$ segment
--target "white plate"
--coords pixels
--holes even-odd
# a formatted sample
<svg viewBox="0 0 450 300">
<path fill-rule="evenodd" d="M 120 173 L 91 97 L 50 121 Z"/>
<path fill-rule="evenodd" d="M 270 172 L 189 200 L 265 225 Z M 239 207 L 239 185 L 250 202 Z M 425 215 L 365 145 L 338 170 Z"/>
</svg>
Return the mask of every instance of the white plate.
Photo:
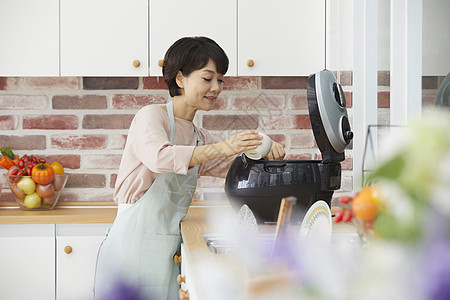
<svg viewBox="0 0 450 300">
<path fill-rule="evenodd" d="M 300 239 L 305 240 L 313 240 L 318 242 L 322 242 L 329 243 L 331 238 L 332 232 L 332 221 L 330 208 L 326 202 L 322 200 L 319 200 L 312 205 L 308 210 L 301 224 L 300 231 Z"/>
</svg>

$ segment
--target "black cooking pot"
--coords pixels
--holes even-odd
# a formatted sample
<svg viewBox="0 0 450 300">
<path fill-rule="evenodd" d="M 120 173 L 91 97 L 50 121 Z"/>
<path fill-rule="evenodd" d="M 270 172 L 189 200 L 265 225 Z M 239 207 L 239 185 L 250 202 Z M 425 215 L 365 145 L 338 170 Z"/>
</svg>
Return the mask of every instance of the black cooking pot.
<svg viewBox="0 0 450 300">
<path fill-rule="evenodd" d="M 258 222 L 276 222 L 282 197 L 293 196 L 297 197 L 297 203 L 291 218 L 292 223 L 300 221 L 308 208 L 316 201 L 320 199 L 330 204 L 333 191 L 340 188 L 341 170 L 341 163 L 326 163 L 316 160 L 285 160 L 281 161 L 253 160 L 243 154 L 235 159 L 228 172 L 225 185 L 225 190 L 232 206 L 237 212 L 243 204 L 248 205 L 254 214 Z"/>
<path fill-rule="evenodd" d="M 281 161 L 253 160 L 243 154 L 235 158 L 228 172 L 225 184 L 225 192 L 233 208 L 237 211 L 245 204 L 252 210 L 258 222 L 276 222 L 282 197 L 293 196 L 297 198 L 296 206 L 291 217 L 291 222 L 296 223 L 301 221 L 308 208 L 316 201 L 323 200 L 330 205 L 333 192 L 340 188 L 341 178 L 341 161 L 345 160 L 344 150 L 353 137 L 346 112 L 346 104 L 343 91 L 332 72 L 325 70 L 308 76 L 307 91 L 308 106 L 313 133 L 322 155 L 322 160 L 285 160 Z"/>
</svg>

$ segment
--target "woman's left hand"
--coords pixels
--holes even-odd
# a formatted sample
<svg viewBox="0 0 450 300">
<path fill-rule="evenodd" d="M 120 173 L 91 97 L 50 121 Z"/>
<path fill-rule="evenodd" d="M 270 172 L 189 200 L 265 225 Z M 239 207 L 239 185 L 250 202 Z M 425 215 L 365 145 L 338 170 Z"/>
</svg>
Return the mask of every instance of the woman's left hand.
<svg viewBox="0 0 450 300">
<path fill-rule="evenodd" d="M 274 141 L 273 140 L 271 149 L 270 151 L 266 157 L 267 160 L 282 160 L 285 156 L 285 151 L 282 145 Z"/>
</svg>

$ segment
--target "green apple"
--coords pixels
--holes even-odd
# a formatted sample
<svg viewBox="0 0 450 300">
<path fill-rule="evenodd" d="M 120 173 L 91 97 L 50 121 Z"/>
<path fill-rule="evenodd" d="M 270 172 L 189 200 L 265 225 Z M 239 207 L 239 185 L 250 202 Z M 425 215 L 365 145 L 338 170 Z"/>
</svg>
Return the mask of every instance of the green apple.
<svg viewBox="0 0 450 300">
<path fill-rule="evenodd" d="M 35 209 L 40 207 L 41 205 L 41 197 L 35 192 L 31 194 L 30 194 L 25 197 L 24 202 L 25 207 L 29 208 L 30 209 Z"/>
<path fill-rule="evenodd" d="M 33 194 L 35 191 L 35 186 L 36 188 L 35 182 L 30 178 L 32 177 L 22 177 L 18 183 L 17 182 L 17 186 L 19 189 L 20 190 L 26 194 Z"/>
</svg>

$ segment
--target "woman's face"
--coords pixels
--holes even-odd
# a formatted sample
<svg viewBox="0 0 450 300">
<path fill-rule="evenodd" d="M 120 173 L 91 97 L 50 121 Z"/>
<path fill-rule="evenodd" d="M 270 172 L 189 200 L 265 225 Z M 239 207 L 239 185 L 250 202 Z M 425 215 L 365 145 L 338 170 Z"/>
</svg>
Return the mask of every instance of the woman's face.
<svg viewBox="0 0 450 300">
<path fill-rule="evenodd" d="M 186 98 L 187 102 L 196 109 L 199 109 L 208 111 L 212 109 L 214 104 L 223 88 L 223 75 L 218 73 L 217 72 L 215 63 L 210 59 L 209 62 L 201 69 L 193 71 L 189 76 L 185 77 L 181 75 L 180 79 L 182 95 Z"/>
</svg>

